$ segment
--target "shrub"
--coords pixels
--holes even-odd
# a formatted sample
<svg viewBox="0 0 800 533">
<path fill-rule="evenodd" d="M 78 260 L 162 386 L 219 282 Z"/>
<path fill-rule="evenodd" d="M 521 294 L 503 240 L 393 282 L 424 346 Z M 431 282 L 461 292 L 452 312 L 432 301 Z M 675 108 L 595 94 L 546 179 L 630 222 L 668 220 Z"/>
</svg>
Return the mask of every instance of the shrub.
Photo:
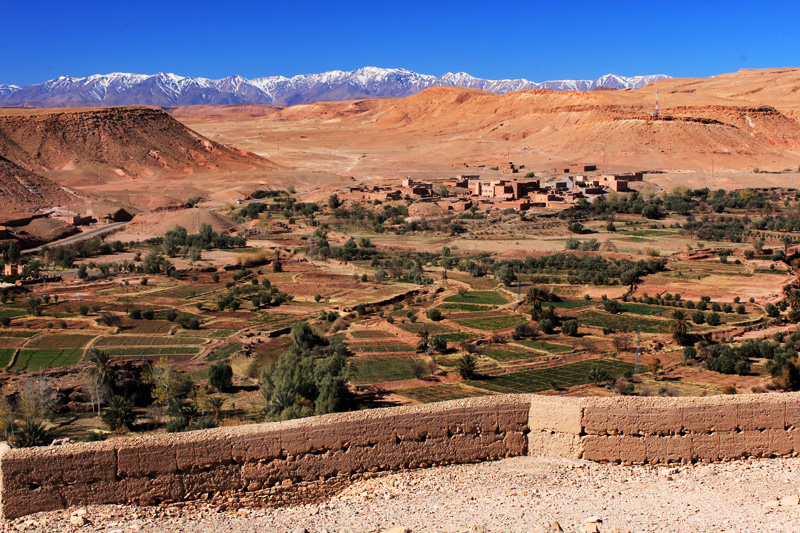
<svg viewBox="0 0 800 533">
<path fill-rule="evenodd" d="M 147 320 L 153 320 L 155 317 L 155 312 L 151 309 L 146 309 L 146 310 L 142 312 L 142 318 L 146 319 Z"/>
<path fill-rule="evenodd" d="M 209 367 L 208 380 L 209 385 L 221 392 L 230 388 L 232 384 L 233 373 L 230 364 L 224 361 L 219 361 L 221 362 L 214 363 Z"/>
<path fill-rule="evenodd" d="M 603 300 L 603 307 L 606 312 L 613 314 L 617 314 L 622 311 L 622 307 L 619 301 L 611 299 Z"/>
<path fill-rule="evenodd" d="M 565 321 L 562 325 L 562 331 L 565 335 L 574 336 L 578 334 L 579 323 L 577 319 L 570 319 Z"/>
<path fill-rule="evenodd" d="M 128 315 L 130 319 L 138 320 L 142 318 L 142 314 L 140 310 L 138 308 L 134 307 L 129 311 Z"/>
<path fill-rule="evenodd" d="M 604 382 L 610 381 L 612 377 L 606 369 L 598 366 L 594 366 L 589 372 L 587 376 L 588 380 L 593 383 L 597 386 Z"/>
<path fill-rule="evenodd" d="M 706 318 L 707 323 L 711 326 L 716 326 L 720 325 L 721 321 L 720 315 L 715 312 L 711 312 Z"/>
<path fill-rule="evenodd" d="M 10 325 L 11 321 L 11 320 L 9 317 L 5 316 L 1 317 L 0 318 L 0 325 L 4 326 L 2 327 L 7 327 Z"/>
<path fill-rule="evenodd" d="M 697 310 L 691 314 L 692 320 L 695 324 L 701 324 L 705 323 L 705 315 L 702 311 L 698 310 Z"/>
<path fill-rule="evenodd" d="M 83 304 L 81 305 L 80 305 L 78 309 L 78 313 L 82 316 L 86 316 L 87 315 L 89 311 L 89 307 L 87 305 Z"/>
<path fill-rule="evenodd" d="M 144 277 L 140 279 L 140 285 L 145 286 L 148 284 L 148 278 Z"/>
<path fill-rule="evenodd" d="M 49 433 L 45 430 L 44 426 L 41 422 L 32 420 L 27 420 L 15 435 L 14 442 L 17 447 L 29 447 L 44 446 L 52 442 L 52 438 Z"/>
<path fill-rule="evenodd" d="M 178 312 L 174 309 L 168 309 L 165 313 L 165 317 L 167 321 L 174 322 L 177 317 Z"/>
<path fill-rule="evenodd" d="M 436 308 L 430 308 L 426 313 L 427 318 L 430 320 L 435 321 L 439 321 L 443 319 L 443 316 L 440 310 Z"/>
<path fill-rule="evenodd" d="M 430 345 L 433 350 L 438 352 L 443 353 L 447 350 L 447 342 L 445 338 L 441 336 L 434 336 L 431 340 Z"/>
<path fill-rule="evenodd" d="M 552 334 L 554 330 L 554 324 L 551 318 L 546 318 L 541 320 L 539 324 L 541 331 L 547 334 Z"/>
</svg>

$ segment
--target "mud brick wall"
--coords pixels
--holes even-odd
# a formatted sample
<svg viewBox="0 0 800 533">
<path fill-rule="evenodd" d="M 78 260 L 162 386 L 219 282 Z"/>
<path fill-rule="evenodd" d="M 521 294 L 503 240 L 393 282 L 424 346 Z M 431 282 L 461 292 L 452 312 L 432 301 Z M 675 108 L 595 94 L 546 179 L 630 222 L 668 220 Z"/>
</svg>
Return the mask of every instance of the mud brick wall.
<svg viewBox="0 0 800 533">
<path fill-rule="evenodd" d="M 437 404 L 373 410 L 329 415 L 307 419 L 191 432 L 116 439 L 101 442 L 23 449 L 0 450 L 0 490 L 3 518 L 11 518 L 35 512 L 93 503 L 133 503 L 148 504 L 199 498 L 206 494 L 229 491 L 256 491 L 293 483 L 334 481 L 357 474 L 499 459 L 527 454 L 527 426 L 530 401 L 527 396 L 505 396 L 459 400 Z"/>
<path fill-rule="evenodd" d="M 800 452 L 800 393 L 782 394 L 769 394 L 691 398 L 648 398 L 626 397 L 586 398 L 559 398 L 533 397 L 529 420 L 529 454 L 571 457 L 601 462 L 614 462 L 630 464 L 723 461 L 749 457 L 766 457 L 796 455 Z"/>
<path fill-rule="evenodd" d="M 645 398 L 631 397 L 575 398 L 540 396 L 494 396 L 423 405 L 345 413 L 293 421 L 111 440 L 103 442 L 25 449 L 0 449 L 0 501 L 3 517 L 10 518 L 41 511 L 94 503 L 128 503 L 151 504 L 201 498 L 207 495 L 230 491 L 267 493 L 280 500 L 299 502 L 303 494 L 284 499 L 279 493 L 285 485 L 339 486 L 348 480 L 380 472 L 491 460 L 529 454 L 632 464 L 723 461 L 752 456 L 765 457 L 800 454 L 800 393 L 774 394 L 696 398 Z"/>
</svg>

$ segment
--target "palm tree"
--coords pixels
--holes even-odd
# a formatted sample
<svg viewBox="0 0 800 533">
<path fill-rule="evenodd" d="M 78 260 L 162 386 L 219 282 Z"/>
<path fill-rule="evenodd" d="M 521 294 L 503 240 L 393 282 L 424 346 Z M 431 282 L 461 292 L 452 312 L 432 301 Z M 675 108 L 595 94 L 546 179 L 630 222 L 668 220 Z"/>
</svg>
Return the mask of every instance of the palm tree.
<svg viewBox="0 0 800 533">
<path fill-rule="evenodd" d="M 417 346 L 417 351 L 422 352 L 427 351 L 428 348 L 429 334 L 427 327 L 425 327 L 417 334 L 421 339 Z"/>
<path fill-rule="evenodd" d="M 675 309 L 672 314 L 672 321 L 669 326 L 671 332 L 676 341 L 680 342 L 687 336 L 689 329 L 689 321 L 685 311 L 681 309 Z"/>
<path fill-rule="evenodd" d="M 94 378 L 103 385 L 106 385 L 113 389 L 115 383 L 118 377 L 118 370 L 111 357 L 107 352 L 93 348 L 86 352 L 86 360 L 93 365 L 89 370 L 90 376 Z"/>
<path fill-rule="evenodd" d="M 136 414 L 134 410 L 134 405 L 131 399 L 121 396 L 113 396 L 110 401 L 106 409 L 102 415 L 102 419 L 109 427 L 113 431 L 118 431 L 123 429 L 131 429 L 136 420 Z"/>
<path fill-rule="evenodd" d="M 208 401 L 208 405 L 213 409 L 214 413 L 215 420 L 219 421 L 221 417 L 222 407 L 225 401 L 225 398 L 221 396 L 211 396 Z"/>
<path fill-rule="evenodd" d="M 794 288 L 789 294 L 787 300 L 792 309 L 800 309 L 800 290 Z"/>
</svg>

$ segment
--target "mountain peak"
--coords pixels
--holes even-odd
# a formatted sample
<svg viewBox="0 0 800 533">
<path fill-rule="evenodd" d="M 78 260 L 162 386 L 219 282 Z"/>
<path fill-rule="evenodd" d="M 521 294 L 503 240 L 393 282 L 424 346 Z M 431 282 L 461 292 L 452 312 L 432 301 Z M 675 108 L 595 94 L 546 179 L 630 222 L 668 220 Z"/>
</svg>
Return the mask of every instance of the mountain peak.
<svg viewBox="0 0 800 533">
<path fill-rule="evenodd" d="M 367 66 L 351 71 L 336 70 L 317 74 L 297 75 L 290 78 L 277 76 L 249 79 L 235 75 L 216 80 L 198 77 L 188 77 L 162 72 L 152 75 L 124 73 L 97 74 L 81 78 L 62 76 L 44 83 L 25 87 L 10 85 L 0 85 L 0 105 L 25 105 L 43 107 L 86 105 L 102 106 L 139 104 L 159 106 L 237 104 L 292 105 L 320 101 L 409 96 L 433 86 L 456 86 L 474 88 L 499 94 L 528 89 L 573 90 L 586 91 L 601 87 L 613 89 L 636 88 L 670 76 L 656 75 L 627 77 L 614 74 L 607 74 L 595 80 L 563 80 L 535 82 L 524 79 L 492 80 L 477 78 L 465 72 L 447 73 L 441 76 L 421 74 L 406 69 Z"/>
</svg>

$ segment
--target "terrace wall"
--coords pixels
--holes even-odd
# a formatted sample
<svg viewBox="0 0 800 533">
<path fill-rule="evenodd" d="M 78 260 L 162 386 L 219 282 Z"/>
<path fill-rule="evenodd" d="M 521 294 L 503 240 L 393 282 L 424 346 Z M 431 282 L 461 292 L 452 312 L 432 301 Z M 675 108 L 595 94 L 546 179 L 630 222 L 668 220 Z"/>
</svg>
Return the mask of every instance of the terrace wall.
<svg viewBox="0 0 800 533">
<path fill-rule="evenodd" d="M 211 493 L 258 491 L 278 500 L 307 501 L 314 493 L 308 488 L 338 487 L 352 479 L 378 472 L 490 460 L 527 454 L 569 457 L 632 464 L 727 460 L 751 456 L 782 456 L 800 453 L 800 393 L 696 398 L 573 398 L 516 395 L 473 398 L 435 404 L 345 413 L 285 422 L 39 448 L 0 450 L 0 500 L 3 518 L 91 503 L 152 503 L 199 498 Z M 290 499 L 284 493 L 300 486 Z"/>
</svg>

